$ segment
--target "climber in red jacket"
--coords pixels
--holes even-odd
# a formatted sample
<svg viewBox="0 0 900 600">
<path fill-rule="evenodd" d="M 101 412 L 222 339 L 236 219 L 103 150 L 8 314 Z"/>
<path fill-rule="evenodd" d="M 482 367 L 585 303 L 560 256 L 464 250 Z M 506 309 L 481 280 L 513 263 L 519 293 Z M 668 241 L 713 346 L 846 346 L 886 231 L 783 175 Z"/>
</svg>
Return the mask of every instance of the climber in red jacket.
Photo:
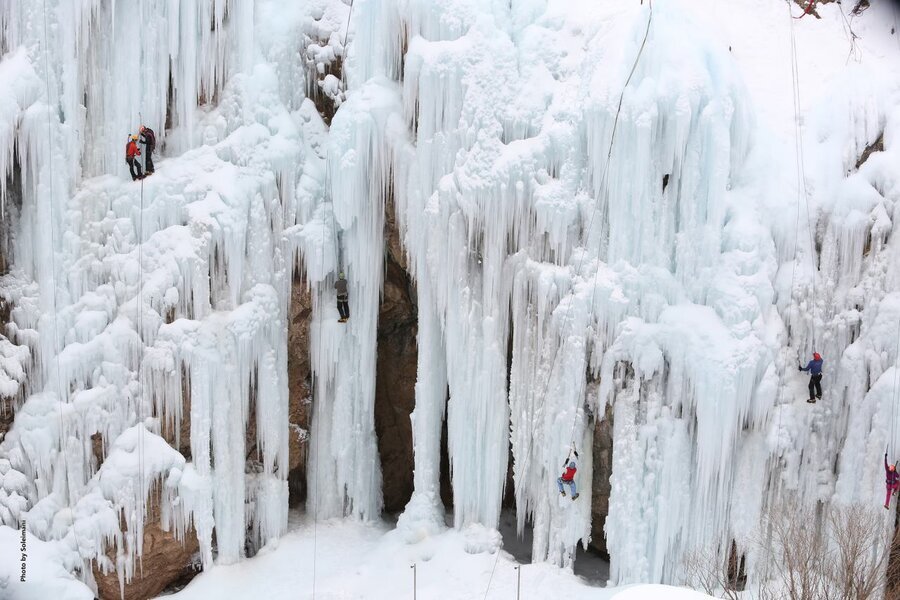
<svg viewBox="0 0 900 600">
<path fill-rule="evenodd" d="M 129 166 L 131 176 L 133 181 L 140 179 L 143 179 L 143 175 L 140 163 L 136 158 L 141 155 L 140 150 L 137 145 L 138 135 L 130 135 L 128 143 L 126 145 L 126 161 Z"/>
<path fill-rule="evenodd" d="M 561 495 L 565 496 L 566 494 L 563 488 L 564 484 L 569 486 L 572 494 L 572 501 L 576 500 L 579 496 L 574 479 L 577 469 L 577 460 L 578 456 L 577 451 L 573 450 L 571 454 L 567 458 L 563 465 L 564 471 L 562 475 L 557 481 L 559 490 Z"/>
</svg>

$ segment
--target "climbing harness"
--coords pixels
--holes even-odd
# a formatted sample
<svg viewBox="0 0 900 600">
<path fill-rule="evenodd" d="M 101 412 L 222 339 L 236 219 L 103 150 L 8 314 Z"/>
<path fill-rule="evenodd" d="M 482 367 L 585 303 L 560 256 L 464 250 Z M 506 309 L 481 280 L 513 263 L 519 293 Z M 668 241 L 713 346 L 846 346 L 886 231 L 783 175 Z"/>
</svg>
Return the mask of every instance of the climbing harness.
<svg viewBox="0 0 900 600">
<path fill-rule="evenodd" d="M 616 111 L 603 178 L 603 195 L 608 194 L 608 174 L 617 127 L 625 92 L 635 72 L 649 35 L 653 12 L 652 0 L 650 0 L 648 20 L 644 36 L 633 65 L 620 94 Z M 557 344 L 552 358 L 550 371 L 545 381 L 544 388 L 540 396 L 542 405 L 546 402 L 546 396 L 556 364 L 556 359 L 562 344 Z M 499 559 L 500 551 L 498 547 L 483 598 L 486 600 Z M 532 434 L 524 461 L 522 470 L 523 476 L 527 471 L 528 462 L 531 458 L 535 434 Z M 576 401 L 571 436 L 573 437 L 572 448 L 575 448 L 574 435 L 578 417 L 578 397 Z M 585 240 L 589 239 L 597 211 L 593 210 L 589 222 Z M 569 302 L 563 322 L 563 327 L 568 321 L 570 312 L 573 303 Z M 576 277 L 583 264 L 585 253 L 582 253 L 575 273 Z M 593 314 L 593 294 L 595 287 L 592 293 L 589 316 Z"/>
</svg>

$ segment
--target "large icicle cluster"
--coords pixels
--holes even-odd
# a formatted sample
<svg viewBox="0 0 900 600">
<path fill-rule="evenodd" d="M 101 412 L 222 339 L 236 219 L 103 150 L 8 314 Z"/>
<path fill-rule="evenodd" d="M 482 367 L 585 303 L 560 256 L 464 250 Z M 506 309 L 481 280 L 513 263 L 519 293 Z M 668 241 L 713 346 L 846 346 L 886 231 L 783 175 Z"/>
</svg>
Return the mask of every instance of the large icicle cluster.
<svg viewBox="0 0 900 600">
<path fill-rule="evenodd" d="M 814 423 L 824 421 L 823 412 L 846 414 L 829 422 L 827 444 L 796 436 L 808 418 L 792 405 L 804 393 L 791 365 L 811 353 L 816 322 L 816 347 L 831 361 L 825 387 L 842 390 L 844 380 L 856 381 L 855 398 L 898 357 L 886 350 L 889 308 L 870 318 L 884 334 L 866 368 L 847 363 L 857 354 L 852 312 L 870 286 L 881 295 L 897 286 L 888 266 L 897 178 L 890 174 L 890 112 L 897 106 L 896 79 L 868 94 L 851 81 L 839 122 L 849 124 L 843 134 L 828 134 L 838 100 L 829 99 L 820 131 L 800 130 L 806 144 L 831 162 L 816 162 L 797 195 L 788 138 L 774 137 L 774 152 L 756 126 L 751 101 L 726 50 L 703 37 L 677 2 L 656 2 L 649 28 L 650 8 L 537 3 L 483 7 L 473 2 L 360 2 L 352 28 L 351 83 L 361 88 L 393 78 L 408 131 L 393 138 L 396 204 L 419 295 L 419 376 L 415 414 L 416 492 L 401 525 L 440 518 L 436 476 L 445 385 L 456 526 L 474 522 L 496 526 L 511 442 L 519 524 L 534 526 L 533 557 L 570 565 L 575 544 L 590 531 L 590 477 L 579 479 L 586 501 L 560 511 L 554 482 L 570 443 L 581 449 L 583 474 L 592 471 L 590 424 L 611 404 L 614 423 L 612 494 L 606 528 L 614 582 L 677 580 L 685 551 L 710 547 L 730 548 L 732 539 L 746 552 L 771 490 L 830 493 L 813 487 L 838 453 L 850 398 L 837 393 L 809 412 Z M 844 175 L 883 130 L 885 150 L 849 178 Z M 855 487 L 863 471 L 875 486 L 872 450 L 845 475 Z M 872 390 L 887 408 L 887 379 Z M 794 220 L 798 204 L 824 208 Z M 825 199 L 819 189 L 843 189 L 844 198 Z M 870 419 L 860 415 L 859 436 L 870 435 Z M 772 486 L 767 460 L 787 486 Z M 831 296 L 829 283 L 856 292 Z M 880 280 L 861 276 L 863 269 L 882 273 Z"/>
<path fill-rule="evenodd" d="M 354 54 L 359 73 L 385 77 L 403 75 L 399 92 L 412 139 L 395 141 L 398 204 L 420 294 L 419 313 L 437 319 L 443 339 L 424 326 L 420 346 L 439 349 L 422 358 L 416 415 L 417 471 L 434 472 L 439 454 L 419 439 L 440 425 L 443 385 L 450 386 L 447 414 L 456 524 L 497 524 L 505 477 L 510 423 L 520 527 L 527 517 L 535 526 L 534 558 L 570 563 L 574 544 L 589 534 L 590 488 L 582 486 L 587 500 L 562 513 L 556 506 L 555 477 L 570 441 L 582 450 L 582 471 L 591 472 L 590 437 L 583 408 L 599 409 L 592 383 L 603 369 L 606 401 L 617 361 L 633 363 L 638 380 L 669 381 L 668 394 L 656 393 L 656 407 L 636 421 L 670 420 L 671 415 L 696 415 L 698 431 L 679 435 L 685 466 L 692 464 L 689 445 L 700 442 L 695 478 L 682 478 L 683 506 L 718 503 L 732 484 L 718 478 L 731 459 L 734 433 L 749 411 L 766 356 L 759 316 L 772 297 L 764 257 L 744 266 L 727 251 L 757 246 L 758 239 L 727 238 L 728 185 L 748 153 L 751 124 L 739 84 L 730 78 L 725 59 L 703 46 L 675 57 L 667 50 L 684 27 L 676 11 L 659 17 L 616 122 L 616 102 L 646 28 L 647 10 L 627 10 L 616 23 L 630 23 L 617 35 L 610 20 L 589 35 L 587 47 L 565 43 L 572 27 L 560 5 L 536 20 L 528 8 L 513 9 L 508 19 L 521 29 L 505 31 L 475 9 L 441 8 L 428 3 L 403 4 L 393 16 L 379 3 L 361 3 L 358 37 L 387 50 Z M 611 548 L 623 534 L 641 556 L 663 524 L 652 521 L 645 541 L 622 530 L 640 503 L 628 494 L 646 494 L 649 510 L 659 492 L 640 483 L 646 468 L 643 454 L 635 454 L 619 472 L 636 469 L 633 493 L 617 485 L 609 529 Z M 389 31 L 373 31 L 379 24 L 400 22 L 409 39 L 396 44 Z M 680 525 L 698 536 L 721 533 L 723 522 L 708 522 L 706 530 Z M 416 486 L 434 499 L 434 477 Z M 606 161 L 614 125 L 618 128 L 610 162 Z M 735 277 L 756 271 L 763 275 L 736 282 Z M 419 427 L 419 401 L 429 421 Z M 630 445 L 624 433 L 616 437 L 623 450 Z M 629 552 L 627 568 L 642 568 Z M 737 335 L 728 326 L 747 322 Z M 734 311 L 735 298 L 747 309 Z M 683 68 L 697 68 L 685 79 Z M 675 307 L 688 302 L 711 305 Z"/>
<path fill-rule="evenodd" d="M 0 519 L 12 528 L 25 518 L 31 533 L 57 545 L 66 567 L 90 583 L 90 560 L 103 572 L 116 570 L 123 585 L 137 573 L 147 501 L 161 503 L 161 527 L 181 539 L 193 528 L 200 542 L 202 563 L 237 561 L 250 549 L 276 539 L 287 527 L 288 404 L 287 375 L 287 308 L 296 249 L 319 228 L 324 178 L 321 117 L 306 96 L 306 73 L 294 60 L 315 27 L 314 6 L 285 11 L 275 3 L 229 0 L 180 3 L 147 0 L 132 4 L 49 0 L 45 3 L 5 3 L 2 9 L 3 89 L 0 96 L 0 177 L 4 202 L 11 203 L 14 265 L 3 281 L 3 298 L 12 304 L 10 338 L 24 347 L 2 347 L 4 373 L 16 383 L 28 376 L 28 394 L 0 448 Z M 157 173 L 142 183 L 128 183 L 122 153 L 125 138 L 142 123 L 158 132 Z M 346 6 L 329 10 L 332 30 L 347 18 Z M 266 31 L 278 27 L 280 35 L 256 39 L 254 22 Z M 190 442 L 179 439 L 183 420 L 189 423 Z M 3 395 L 19 393 L 4 378 Z M 18 370 L 11 360 L 30 364 Z M 379 510 L 375 501 L 365 514 Z"/>
</svg>

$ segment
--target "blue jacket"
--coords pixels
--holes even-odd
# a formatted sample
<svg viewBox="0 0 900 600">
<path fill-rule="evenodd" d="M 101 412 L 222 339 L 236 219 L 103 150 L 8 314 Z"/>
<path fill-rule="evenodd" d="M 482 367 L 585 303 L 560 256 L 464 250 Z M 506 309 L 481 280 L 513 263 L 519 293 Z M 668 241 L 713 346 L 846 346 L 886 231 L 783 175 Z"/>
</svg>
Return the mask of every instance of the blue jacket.
<svg viewBox="0 0 900 600">
<path fill-rule="evenodd" d="M 811 375 L 817 375 L 821 374 L 823 361 L 822 358 L 818 360 L 811 360 L 805 368 L 800 369 L 804 371 L 809 371 Z"/>
</svg>

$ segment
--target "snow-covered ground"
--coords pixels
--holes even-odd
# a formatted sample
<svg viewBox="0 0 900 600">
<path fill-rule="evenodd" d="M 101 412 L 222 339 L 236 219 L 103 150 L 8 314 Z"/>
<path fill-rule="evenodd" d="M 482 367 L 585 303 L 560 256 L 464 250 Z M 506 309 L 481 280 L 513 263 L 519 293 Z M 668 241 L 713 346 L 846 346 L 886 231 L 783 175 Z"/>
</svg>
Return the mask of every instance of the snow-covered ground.
<svg viewBox="0 0 900 600">
<path fill-rule="evenodd" d="M 820 18 L 793 19 L 784 0 L 656 0 L 651 2 L 574 0 L 355 1 L 353 11 L 342 1 L 142 0 L 133 12 L 102 2 L 51 0 L 0 4 L 0 189 L 14 226 L 11 268 L 0 289 L 13 308 L 7 340 L 0 340 L 0 393 L 15 397 L 16 420 L 0 446 L 0 535 L 13 540 L 22 518 L 47 558 L 71 572 L 90 562 L 134 576 L 147 491 L 162 481 L 165 525 L 181 534 L 192 521 L 198 532 L 205 573 L 185 594 L 248 574 L 264 585 L 289 576 L 305 591 L 311 559 L 322 581 L 358 594 L 408 579 L 408 561 L 422 561 L 422 586 L 480 586 L 492 555 L 464 551 L 499 525 L 509 451 L 512 455 L 518 528 L 532 527 L 530 586 L 554 595 L 553 585 L 601 598 L 564 571 L 591 532 L 592 428 L 610 406 L 614 417 L 610 508 L 605 530 L 614 583 L 678 581 L 685 551 L 738 544 L 753 578 L 763 558 L 750 542 L 766 506 L 783 494 L 826 503 L 880 503 L 882 452 L 900 448 L 898 397 L 900 297 L 900 36 L 892 4 L 877 1 L 858 18 L 836 3 L 819 5 Z M 334 518 L 377 520 L 381 507 L 381 476 L 373 421 L 376 335 L 388 195 L 393 203 L 417 294 L 419 363 L 414 417 L 415 493 L 395 532 Z M 315 385 L 308 507 L 323 521 L 288 534 L 286 332 L 291 280 L 296 267 L 313 290 L 311 357 Z M 120 156 L 124 137 L 140 120 L 157 130 L 162 156 L 144 185 L 129 181 Z M 571 441 L 581 449 L 579 504 L 560 511 L 554 480 Z M 440 438 L 445 419 L 452 469 L 455 530 L 447 531 L 439 494 Z M 826 357 L 825 398 L 812 407 L 796 365 L 816 349 Z M 332 284 L 341 265 L 348 274 L 353 319 L 338 326 Z M 163 438 L 184 420 L 192 425 L 189 461 Z M 327 96 L 339 109 L 327 125 L 306 93 Z M 496 589 L 510 592 L 511 563 L 499 559 Z M 883 149 L 857 168 L 862 151 L 883 134 Z M 246 546 L 280 546 L 242 564 Z M 426 540 L 405 547 L 404 536 L 418 530 Z M 256 416 L 255 440 L 245 436 L 251 410 Z M 183 414 L 183 390 L 190 389 L 190 414 Z M 329 70 L 341 63 L 346 87 Z M 93 453 L 98 433 L 104 464 Z"/>
<path fill-rule="evenodd" d="M 233 600 L 257 597 L 273 600 L 323 599 L 396 600 L 413 598 L 413 564 L 415 571 L 417 597 L 423 599 L 438 598 L 460 600 L 515 598 L 519 565 L 504 551 L 496 557 L 497 535 L 479 525 L 460 531 L 451 529 L 410 542 L 401 531 L 389 527 L 350 521 L 328 520 L 314 524 L 304 519 L 291 524 L 296 527 L 270 547 L 263 548 L 256 557 L 236 565 L 215 567 L 197 577 L 182 592 L 160 597 L 169 600 L 204 600 L 210 598 Z M 574 600 L 699 600 L 710 597 L 688 590 L 664 586 L 636 586 L 629 588 L 603 589 L 588 584 L 566 570 L 544 563 L 521 565 L 521 599 L 564 598 Z"/>
<path fill-rule="evenodd" d="M 61 555 L 59 546 L 52 542 L 44 542 L 26 531 L 24 541 L 21 531 L 0 525 L 0 600 L 43 600 L 50 598 L 61 600 L 92 600 L 95 596 L 86 585 L 78 580 L 64 567 L 65 557 Z"/>
</svg>

